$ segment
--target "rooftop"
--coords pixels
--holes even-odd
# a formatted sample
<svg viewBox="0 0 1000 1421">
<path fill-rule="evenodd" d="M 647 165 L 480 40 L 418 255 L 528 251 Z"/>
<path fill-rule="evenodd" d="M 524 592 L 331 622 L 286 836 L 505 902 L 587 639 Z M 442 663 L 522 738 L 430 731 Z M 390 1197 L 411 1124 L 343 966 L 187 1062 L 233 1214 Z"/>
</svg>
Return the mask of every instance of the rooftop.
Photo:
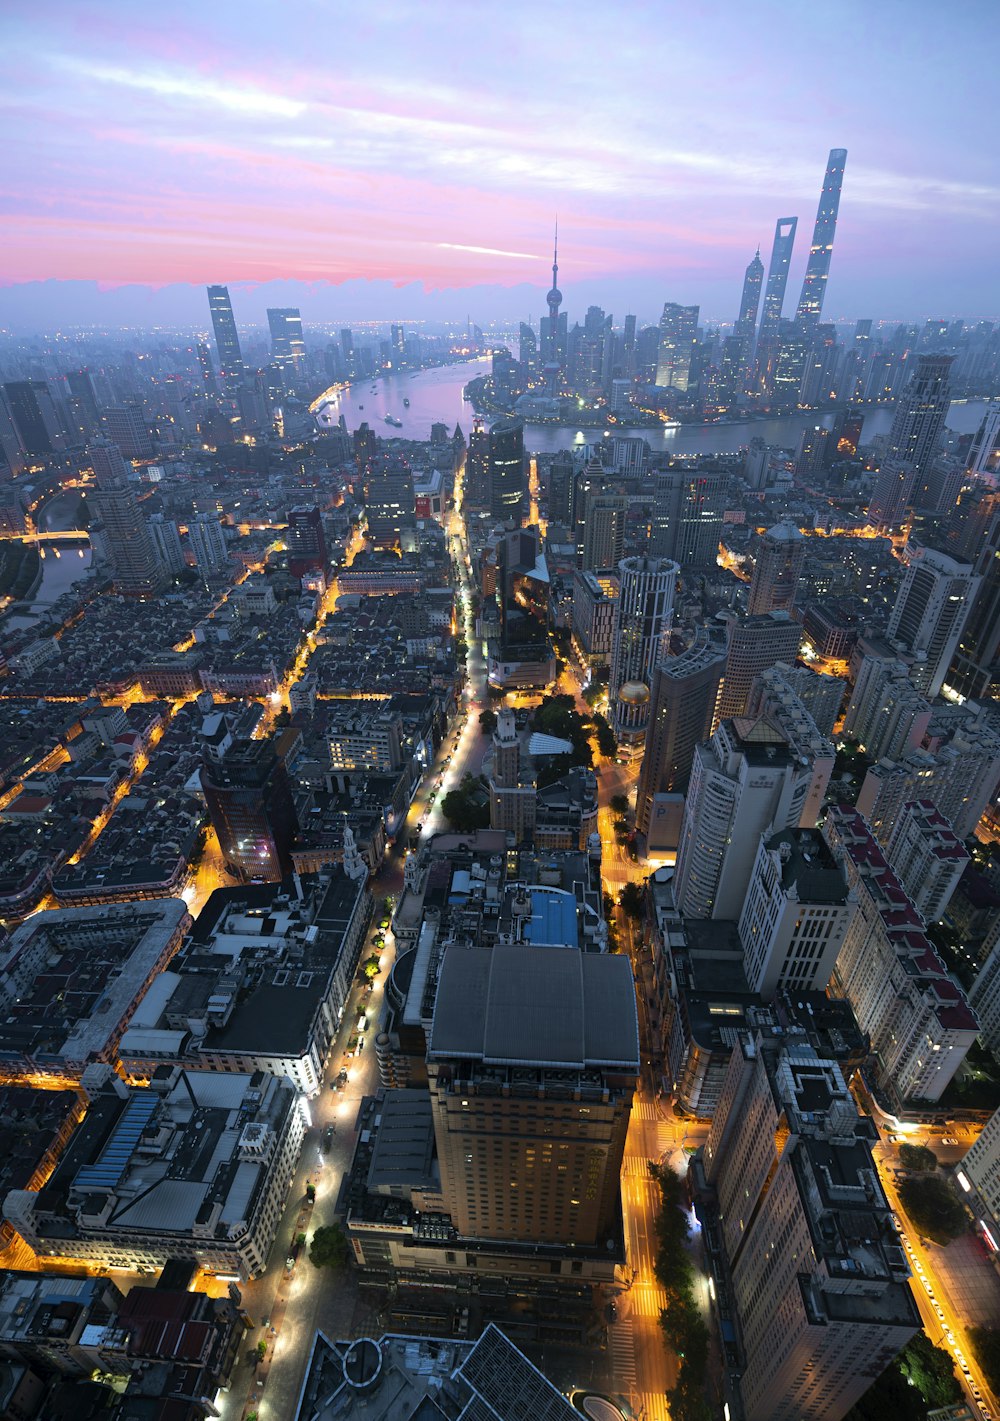
<svg viewBox="0 0 1000 1421">
<path fill-rule="evenodd" d="M 625 957 L 572 951 L 548 952 L 533 946 L 499 944 L 492 949 L 451 947 L 445 954 L 440 973 L 429 1050 L 431 1057 L 467 1057 L 491 1064 L 525 1063 L 579 1068 L 606 1067 L 637 1074 L 639 1067 L 638 1025 L 631 965 Z"/>
</svg>

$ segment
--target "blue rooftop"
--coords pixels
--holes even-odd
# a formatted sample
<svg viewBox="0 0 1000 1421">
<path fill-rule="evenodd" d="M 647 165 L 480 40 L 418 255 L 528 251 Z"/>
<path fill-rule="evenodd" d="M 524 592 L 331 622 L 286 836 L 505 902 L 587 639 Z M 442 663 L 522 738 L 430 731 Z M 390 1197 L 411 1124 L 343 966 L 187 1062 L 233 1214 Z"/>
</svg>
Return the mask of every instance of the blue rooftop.
<svg viewBox="0 0 1000 1421">
<path fill-rule="evenodd" d="M 525 940 L 533 946 L 555 946 L 577 948 L 578 944 L 576 901 L 574 895 L 564 890 L 533 886 L 530 891 L 531 905 L 531 916 L 525 927 Z"/>
</svg>

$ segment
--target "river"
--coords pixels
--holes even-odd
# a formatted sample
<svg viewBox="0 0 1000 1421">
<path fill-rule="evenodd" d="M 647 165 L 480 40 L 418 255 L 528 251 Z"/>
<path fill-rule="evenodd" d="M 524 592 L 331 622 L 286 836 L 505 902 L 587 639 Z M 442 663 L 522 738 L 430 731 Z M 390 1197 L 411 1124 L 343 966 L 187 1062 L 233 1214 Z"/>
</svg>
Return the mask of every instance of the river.
<svg viewBox="0 0 1000 1421">
<path fill-rule="evenodd" d="M 49 611 L 53 604 L 90 570 L 92 559 L 91 547 L 60 546 L 50 543 L 39 545 L 43 571 L 41 581 L 30 605 L 30 611 L 7 617 L 2 625 L 6 631 L 32 627 Z M 63 531 L 73 528 L 80 495 L 74 490 L 52 499 L 42 514 L 40 531 Z"/>
<path fill-rule="evenodd" d="M 465 383 L 488 372 L 491 359 L 485 358 L 411 374 L 387 375 L 374 382 L 365 380 L 337 393 L 332 402 L 337 413 L 343 414 L 350 431 L 366 420 L 380 436 L 428 440 L 433 422 L 444 422 L 451 431 L 459 423 L 467 439 L 475 411 L 463 397 Z M 735 452 L 756 436 L 777 447 L 795 447 L 804 430 L 831 417 L 814 414 L 795 414 L 769 419 L 720 424 L 626 429 L 620 432 L 644 438 L 654 450 L 686 454 Z M 552 452 L 601 440 L 604 430 L 532 424 L 526 424 L 526 445 L 531 452 Z M 947 426 L 960 434 L 976 431 L 987 405 L 981 400 L 952 404 Z M 863 440 L 888 432 L 894 415 L 891 407 L 869 411 L 864 420 Z M 398 430 L 384 423 L 387 413 L 402 421 Z"/>
</svg>

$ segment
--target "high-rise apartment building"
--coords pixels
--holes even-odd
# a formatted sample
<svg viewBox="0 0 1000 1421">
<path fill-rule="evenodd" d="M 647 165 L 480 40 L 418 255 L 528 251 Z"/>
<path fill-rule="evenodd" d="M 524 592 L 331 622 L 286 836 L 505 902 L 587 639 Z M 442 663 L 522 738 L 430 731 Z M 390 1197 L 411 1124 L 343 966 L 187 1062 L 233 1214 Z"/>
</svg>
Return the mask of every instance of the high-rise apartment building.
<svg viewBox="0 0 1000 1421">
<path fill-rule="evenodd" d="M 749 988 L 770 1002 L 778 992 L 826 991 L 852 912 L 845 875 L 816 829 L 785 829 L 771 836 L 761 835 L 737 927 L 744 956 L 744 970 Z"/>
<path fill-rule="evenodd" d="M 886 642 L 867 639 L 861 642 L 862 655 L 844 719 L 844 734 L 858 741 L 873 759 L 895 759 L 920 745 L 933 712 L 931 705 L 910 680 L 911 659 L 902 660 Z"/>
<path fill-rule="evenodd" d="M 117 447 L 107 440 L 97 440 L 90 446 L 89 454 L 97 485 L 88 500 L 93 518 L 102 521 L 116 589 L 126 596 L 153 596 L 163 590 L 170 578 L 157 553 L 156 547 L 128 479 L 128 469 Z"/>
<path fill-rule="evenodd" d="M 955 1175 L 963 1196 L 975 1213 L 979 1231 L 993 1256 L 1000 1254 L 1000 1109 L 997 1109 L 984 1126 L 978 1138 L 964 1157 Z"/>
<path fill-rule="evenodd" d="M 917 475 L 916 467 L 911 463 L 891 457 L 883 457 L 874 485 L 867 514 L 868 523 L 881 530 L 888 530 L 900 524 L 910 504 Z"/>
<path fill-rule="evenodd" d="M 163 567 L 172 577 L 184 570 L 186 564 L 179 529 L 177 523 L 168 519 L 160 512 L 151 516 L 147 524 L 158 557 Z"/>
<path fill-rule="evenodd" d="M 427 1056 L 427 1068 L 444 1207 L 464 1239 L 534 1241 L 584 1247 L 602 1243 L 616 1232 L 621 1164 L 640 1058 L 634 990 L 629 963 L 620 956 L 502 943 L 492 948 L 446 948 L 439 978 Z"/>
<path fill-rule="evenodd" d="M 814 227 L 812 240 L 796 316 L 797 322 L 808 331 L 814 330 L 821 318 L 831 260 L 847 153 L 843 148 L 830 151 Z"/>
<path fill-rule="evenodd" d="M 1000 410 L 995 407 L 987 410 L 970 446 L 966 467 L 969 474 L 988 481 L 995 485 L 1000 481 Z"/>
<path fill-rule="evenodd" d="M 973 716 L 934 751 L 921 747 L 907 752 L 895 760 L 880 760 L 868 770 L 857 797 L 857 808 L 864 814 L 880 844 L 886 844 L 905 802 L 928 797 L 939 809 L 962 841 L 970 837 L 993 799 L 1000 780 L 1000 737 L 984 717 Z"/>
<path fill-rule="evenodd" d="M 261 879 L 277 883 L 292 872 L 291 851 L 298 825 L 295 808 L 284 763 L 268 741 L 236 741 L 221 760 L 206 760 L 201 769 L 201 781 L 211 821 L 227 864 L 245 880 Z"/>
<path fill-rule="evenodd" d="M 699 306 L 683 306 L 669 302 L 664 305 L 659 327 L 660 334 L 655 383 L 658 388 L 671 388 L 682 394 L 688 392 L 692 374 L 692 364 L 698 328 Z"/>
<path fill-rule="evenodd" d="M 639 832 L 648 835 L 654 796 L 658 794 L 683 793 L 687 788 L 696 747 L 710 736 L 713 728 L 725 663 L 725 651 L 703 631 L 687 651 L 658 663 L 654 671 L 649 722 L 637 790 L 636 819 Z"/>
<path fill-rule="evenodd" d="M 718 714 L 720 720 L 745 715 L 755 679 L 762 673 L 779 662 L 795 664 L 803 630 L 784 610 L 751 617 L 729 616 L 725 676 Z"/>
<path fill-rule="evenodd" d="M 306 354 L 299 308 L 267 308 L 267 317 L 271 341 L 271 357 L 273 362 L 282 368 L 292 371 L 302 368 Z"/>
<path fill-rule="evenodd" d="M 807 1040 L 795 1037 L 778 1040 L 762 1032 L 736 1045 L 704 1152 L 706 1176 L 716 1191 L 737 1332 L 747 1361 L 739 1386 L 745 1421 L 840 1421 L 922 1325 L 908 1281 L 909 1271 L 871 1153 L 871 1122 L 860 1116 L 837 1062 L 821 1058 Z"/>
<path fill-rule="evenodd" d="M 688 469 L 679 464 L 656 474 L 650 547 L 653 556 L 670 558 L 684 568 L 691 566 L 710 567 L 716 565 L 721 537 L 723 514 L 729 481 L 726 472 L 702 469 Z"/>
<path fill-rule="evenodd" d="M 227 286 L 210 284 L 207 288 L 210 313 L 212 320 L 221 375 L 225 378 L 238 378 L 245 372 L 239 339 Z"/>
<path fill-rule="evenodd" d="M 810 786 L 803 803 L 798 826 L 805 829 L 814 827 L 824 807 L 826 793 L 836 761 L 836 748 L 831 739 L 820 732 L 810 712 L 793 687 L 776 668 L 770 668 L 757 678 L 749 699 L 747 716 L 754 719 L 765 716 L 784 738 L 795 756 L 811 767 L 812 775 Z"/>
<path fill-rule="evenodd" d="M 939 922 L 970 860 L 970 855 L 945 818 L 929 799 L 909 801 L 904 805 L 885 846 L 885 857 L 924 923 Z"/>
<path fill-rule="evenodd" d="M 789 695 L 796 697 L 811 718 L 819 734 L 829 738 L 840 715 L 846 683 L 838 678 L 819 673 L 807 667 L 777 663 L 758 677 L 748 704 L 747 714 L 751 716 L 767 712 L 772 705 Z"/>
<path fill-rule="evenodd" d="M 748 615 L 754 616 L 777 611 L 792 612 L 806 554 L 806 539 L 795 525 L 786 522 L 775 525 L 762 536 L 759 543 L 748 599 Z"/>
<path fill-rule="evenodd" d="M 214 573 L 228 565 L 228 550 L 222 525 L 217 516 L 210 513 L 199 513 L 187 525 L 187 536 L 195 557 L 196 566 L 205 576 Z"/>
<path fill-rule="evenodd" d="M 937 1102 L 959 1069 L 978 1032 L 978 1022 L 961 988 L 957 985 L 925 935 L 922 920 L 871 833 L 863 814 L 846 805 L 829 810 L 824 831 L 835 857 L 841 862 L 857 905 L 838 958 L 833 988 L 849 1000 L 860 1028 L 869 1034 L 878 1076 L 897 1105 L 913 1100 Z"/>
<path fill-rule="evenodd" d="M 1000 698 L 1000 498 L 992 495 L 982 517 L 976 520 L 980 537 L 975 538 L 970 558 L 978 583 L 969 612 L 963 624 L 956 650 L 946 677 L 949 690 L 967 698 Z"/>
<path fill-rule="evenodd" d="M 922 546 L 911 541 L 905 550 L 908 564 L 887 628 L 889 641 L 899 641 L 918 660 L 912 672 L 913 683 L 931 699 L 939 694 L 979 584 L 971 565 L 956 559 L 936 548 Z"/>
<path fill-rule="evenodd" d="M 709 742 L 696 747 L 686 800 L 674 881 L 676 902 L 684 917 L 737 919 L 749 884 L 760 835 L 799 826 L 812 778 L 812 767 L 794 755 L 782 736 L 765 717 L 753 723 L 746 720 L 722 721 Z"/>
<path fill-rule="evenodd" d="M 520 419 L 492 424 L 488 434 L 488 465 L 487 474 L 490 498 L 489 511 L 494 518 L 519 526 L 524 514 L 527 486 L 525 473 L 524 428 Z"/>
<path fill-rule="evenodd" d="M 675 591 L 679 566 L 669 559 L 652 557 L 625 558 L 618 564 L 619 590 L 612 640 L 608 696 L 613 728 L 620 739 L 630 744 L 640 744 L 648 721 L 650 692 L 655 666 L 668 652 Z"/>
</svg>

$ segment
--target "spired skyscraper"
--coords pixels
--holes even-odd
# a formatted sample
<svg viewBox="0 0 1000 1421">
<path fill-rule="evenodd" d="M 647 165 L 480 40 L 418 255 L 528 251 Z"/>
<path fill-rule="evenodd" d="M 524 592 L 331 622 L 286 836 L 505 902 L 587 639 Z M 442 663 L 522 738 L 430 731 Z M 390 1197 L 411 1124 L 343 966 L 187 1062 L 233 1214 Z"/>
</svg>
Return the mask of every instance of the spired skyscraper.
<svg viewBox="0 0 1000 1421">
<path fill-rule="evenodd" d="M 207 291 L 222 378 L 243 376 L 244 368 L 239 339 L 228 290 L 225 285 L 209 285 Z"/>
<path fill-rule="evenodd" d="M 814 227 L 813 237 L 796 315 L 796 320 L 804 331 L 811 332 L 821 319 L 832 253 L 847 153 L 846 149 L 834 149 L 830 151 Z"/>
<path fill-rule="evenodd" d="M 743 286 L 739 316 L 734 329 L 734 334 L 739 343 L 740 359 L 744 374 L 752 353 L 753 343 L 760 303 L 764 272 L 758 248 L 753 259 L 746 268 Z"/>
<path fill-rule="evenodd" d="M 764 393 L 770 389 L 777 357 L 778 342 L 784 298 L 797 225 L 797 217 L 784 217 L 777 220 L 770 259 L 757 342 L 755 368 L 757 388 Z"/>
</svg>

